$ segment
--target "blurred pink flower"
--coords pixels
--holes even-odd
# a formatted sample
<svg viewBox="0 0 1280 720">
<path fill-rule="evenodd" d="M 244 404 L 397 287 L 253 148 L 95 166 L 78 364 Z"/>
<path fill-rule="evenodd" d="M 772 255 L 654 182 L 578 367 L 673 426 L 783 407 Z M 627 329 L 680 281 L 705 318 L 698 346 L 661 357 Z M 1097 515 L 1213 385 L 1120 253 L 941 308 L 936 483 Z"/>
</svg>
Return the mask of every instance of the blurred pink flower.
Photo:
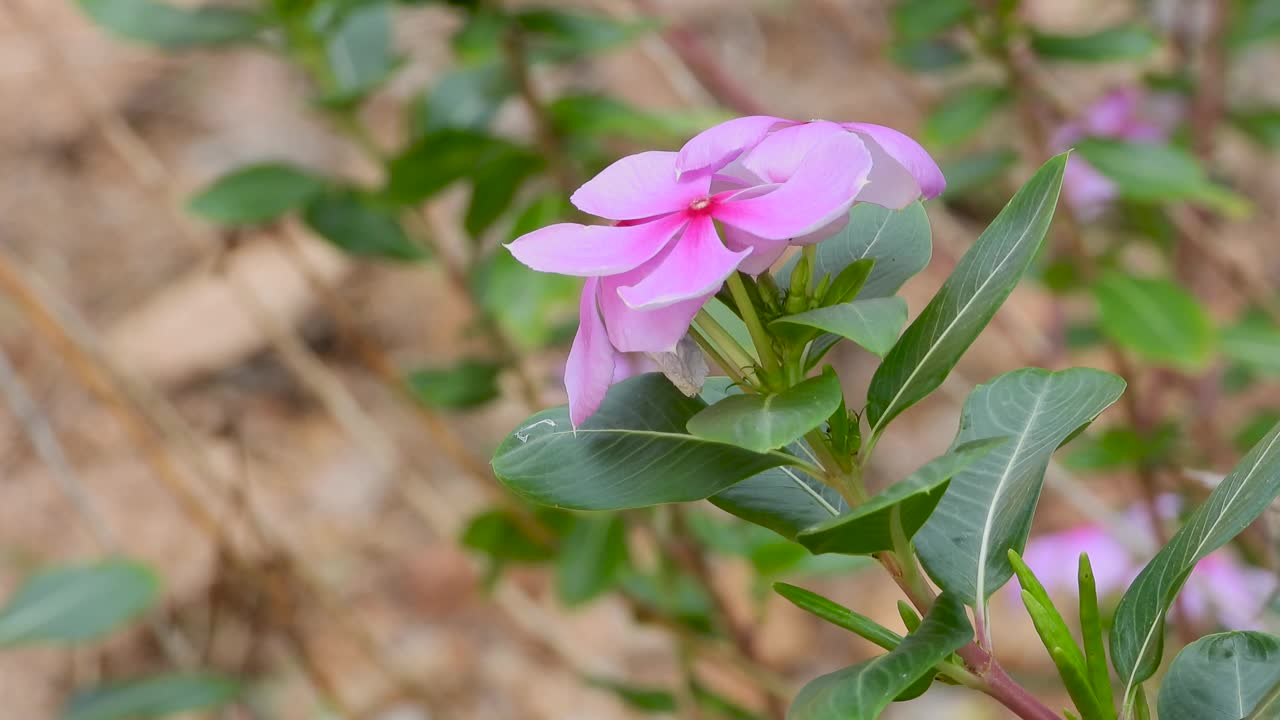
<svg viewBox="0 0 1280 720">
<path fill-rule="evenodd" d="M 599 407 L 609 386 L 629 374 L 622 353 L 672 353 L 698 311 L 733 272 L 761 273 L 793 242 L 813 242 L 828 236 L 847 221 L 847 211 L 856 199 L 901 208 L 921 195 L 921 183 L 886 144 L 917 165 L 923 163 L 928 191 L 935 195 L 943 183 L 936 166 L 914 141 L 884 127 L 862 133 L 828 122 L 796 123 L 770 118 L 769 125 L 783 124 L 777 131 L 744 137 L 744 130 L 764 125 L 759 118 L 742 118 L 719 125 L 694 138 L 681 152 L 646 152 L 620 159 L 578 189 L 570 199 L 581 211 L 617 222 L 609 227 L 559 223 L 525 235 L 506 245 L 517 259 L 535 270 L 587 277 L 580 306 L 580 326 L 564 371 L 572 424 L 579 425 Z M 706 162 L 695 159 L 709 153 L 717 156 Z"/>
<path fill-rule="evenodd" d="M 1065 150 L 1079 140 L 1089 137 L 1107 138 L 1132 142 L 1160 142 L 1168 138 L 1180 114 L 1180 108 L 1167 97 L 1147 94 L 1139 88 L 1129 87 L 1111 91 L 1086 109 L 1079 118 L 1058 128 L 1051 141 L 1056 149 Z M 1095 217 L 1105 210 L 1118 195 L 1114 183 L 1096 170 L 1078 154 L 1070 158 L 1064 175 L 1063 189 L 1066 199 L 1079 215 L 1087 219 Z"/>
<path fill-rule="evenodd" d="M 1073 596 L 1078 594 L 1077 563 L 1080 553 L 1087 553 L 1094 571 L 1098 593 L 1101 598 L 1117 598 L 1137 576 L 1150 557 L 1137 558 L 1132 550 L 1100 525 L 1086 524 L 1060 532 L 1037 536 L 1028 542 L 1023 559 L 1050 592 Z M 1243 564 L 1229 547 L 1214 552 L 1199 562 L 1179 595 L 1179 601 L 1191 617 L 1200 621 L 1212 621 L 1232 629 L 1256 629 L 1267 602 L 1277 588 L 1277 578 L 1271 572 Z M 1124 513 L 1124 524 L 1154 537 L 1146 508 L 1133 507 Z M 1167 518 L 1176 517 L 1179 500 L 1172 495 L 1160 498 L 1160 513 Z M 1011 590 L 1017 592 L 1017 583 L 1010 583 Z"/>
</svg>

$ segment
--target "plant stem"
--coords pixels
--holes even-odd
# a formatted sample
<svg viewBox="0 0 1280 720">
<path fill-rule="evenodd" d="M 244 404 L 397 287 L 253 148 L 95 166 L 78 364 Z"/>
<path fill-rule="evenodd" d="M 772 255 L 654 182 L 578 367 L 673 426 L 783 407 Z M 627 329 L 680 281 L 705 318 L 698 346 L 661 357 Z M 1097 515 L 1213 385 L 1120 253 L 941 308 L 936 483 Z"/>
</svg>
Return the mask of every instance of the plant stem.
<svg viewBox="0 0 1280 720">
<path fill-rule="evenodd" d="M 809 268 L 811 269 L 809 283 L 809 287 L 801 290 L 807 293 L 812 292 L 818 280 L 817 271 L 817 244 L 809 244 L 802 247 L 802 255 L 806 258 Z"/>
<path fill-rule="evenodd" d="M 732 376 L 740 374 L 747 383 L 744 389 L 755 391 L 759 381 L 755 370 L 756 362 L 745 349 L 703 308 L 695 317 L 694 323 L 707 339 L 717 346 L 728 363 L 722 367 Z"/>
<path fill-rule="evenodd" d="M 700 347 L 716 365 L 723 369 L 736 384 L 743 386 L 747 385 L 748 381 L 739 368 L 729 362 L 711 342 L 696 328 L 690 328 L 690 335 Z"/>
<path fill-rule="evenodd" d="M 773 349 L 772 338 L 766 330 L 760 320 L 755 307 L 739 273 L 735 272 L 729 275 L 726 283 L 737 306 L 744 323 L 747 327 L 762 365 L 766 373 L 773 368 L 780 367 L 780 363 Z"/>
</svg>

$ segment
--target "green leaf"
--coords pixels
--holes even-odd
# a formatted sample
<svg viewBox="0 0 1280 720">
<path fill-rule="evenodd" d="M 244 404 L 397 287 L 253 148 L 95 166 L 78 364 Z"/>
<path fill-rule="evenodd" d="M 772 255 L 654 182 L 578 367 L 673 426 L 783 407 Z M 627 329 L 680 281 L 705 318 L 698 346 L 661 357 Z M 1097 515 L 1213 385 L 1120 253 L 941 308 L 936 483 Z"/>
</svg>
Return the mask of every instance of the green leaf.
<svg viewBox="0 0 1280 720">
<path fill-rule="evenodd" d="M 948 95 L 926 117 L 923 129 L 923 136 L 930 145 L 948 146 L 957 144 L 967 139 L 990 122 L 992 114 L 1010 102 L 1012 95 L 1006 87 L 997 85 L 976 85 L 959 88 Z"/>
<path fill-rule="evenodd" d="M 1112 341 L 1152 363 L 1190 371 L 1202 370 L 1213 357 L 1215 341 L 1214 327 L 1207 313 L 1193 296 L 1171 281 L 1160 278 L 1143 278 L 1108 270 L 1096 283 L 1093 289 L 1099 312 L 1099 327 Z"/>
<path fill-rule="evenodd" d="M 1280 148 L 1280 109 L 1272 108 L 1252 108 L 1232 111 L 1229 118 L 1239 129 L 1249 136 L 1256 142 L 1270 149 Z"/>
<path fill-rule="evenodd" d="M 1238 51 L 1258 42 L 1269 40 L 1280 34 L 1280 3 L 1275 0 L 1240 0 L 1232 4 L 1236 7 L 1230 16 L 1231 20 L 1225 43 L 1232 49 Z"/>
<path fill-rule="evenodd" d="M 1206 501 L 1194 511 L 1170 541 L 1146 566 L 1124 594 L 1116 610 L 1110 636 L 1112 662 L 1124 683 L 1123 701 L 1129 705 L 1137 688 L 1156 671 L 1163 653 L 1164 618 L 1196 563 L 1235 537 L 1259 516 L 1280 493 L 1280 428 L 1278 424 L 1211 493 Z"/>
<path fill-rule="evenodd" d="M 108 684 L 77 692 L 65 707 L 61 716 L 61 720 L 141 720 L 216 708 L 235 700 L 241 694 L 242 686 L 233 679 L 206 673 L 161 675 L 139 680 Z"/>
<path fill-rule="evenodd" d="M 988 438 L 965 443 L 926 464 L 903 481 L 895 483 L 852 511 L 800 532 L 797 540 L 813 553 L 871 554 L 893 549 L 891 526 L 893 515 L 897 515 L 908 540 L 922 527 L 941 499 L 952 477 L 997 447 L 1006 442 L 1006 438 Z"/>
<path fill-rule="evenodd" d="M 460 541 L 463 546 L 485 554 L 497 562 L 536 563 L 547 562 L 555 556 L 554 550 L 529 533 L 527 527 L 511 511 L 499 509 L 483 512 L 471 518 L 460 537 Z"/>
<path fill-rule="evenodd" d="M 1102 626 L 1098 603 L 1095 577 L 1087 554 L 1081 553 L 1078 563 L 1078 582 L 1080 603 L 1079 612 L 1086 668 L 1091 686 L 1101 706 L 1110 711 L 1106 714 L 1109 719 L 1115 717 L 1114 699 L 1104 644 Z"/>
<path fill-rule="evenodd" d="M 304 210 L 303 219 L 312 231 L 351 256 L 400 261 L 415 261 L 426 258 L 426 251 L 408 237 L 397 218 L 397 211 L 384 205 L 382 201 L 374 196 L 351 189 L 334 189 L 314 197 Z"/>
<path fill-rule="evenodd" d="M 1155 50 L 1160 42 L 1149 29 L 1135 25 L 1120 25 L 1089 34 L 1077 35 L 1063 35 L 1033 32 L 1031 38 L 1031 47 L 1036 54 L 1047 60 L 1082 62 L 1105 62 L 1143 59 Z"/>
<path fill-rule="evenodd" d="M 816 309 L 776 319 L 772 324 L 796 325 L 810 327 L 848 339 L 878 356 L 882 356 L 889 351 L 897 340 L 907 318 L 906 301 L 899 297 L 865 299 Z"/>
<path fill-rule="evenodd" d="M 392 11 L 390 3 L 383 0 L 364 4 L 343 15 L 339 26 L 329 34 L 326 50 L 329 68 L 325 97 L 321 99 L 325 104 L 343 105 L 357 102 L 382 85 L 392 74 L 400 62 L 392 46 Z"/>
<path fill-rule="evenodd" d="M 443 75 L 428 92 L 414 105 L 412 123 L 414 140 L 436 131 L 450 128 L 474 131 L 482 131 L 487 129 L 503 103 L 515 90 L 504 62 L 496 60 L 475 66 L 457 68 Z"/>
<path fill-rule="evenodd" d="M 220 7 L 183 8 L 152 0 L 77 0 L 79 7 L 96 24 L 124 38 L 165 49 L 178 49 L 252 42 L 263 28 L 262 17 L 249 11 Z"/>
<path fill-rule="evenodd" d="M 620 515 L 583 515 L 576 517 L 572 528 L 564 539 L 556 564 L 556 588 L 559 599 L 565 606 L 572 607 L 588 602 L 607 590 L 614 584 L 628 560 L 625 523 Z"/>
<path fill-rule="evenodd" d="M 718 113 L 708 112 L 652 112 L 642 110 L 610 97 L 596 94 L 572 94 L 558 97 L 547 109 L 558 132 L 566 137 L 611 136 L 639 142 L 672 141 L 694 134 L 706 127 L 727 118 Z"/>
<path fill-rule="evenodd" d="M 1096 170 L 1114 182 L 1121 197 L 1141 202 L 1185 201 L 1196 202 L 1229 215 L 1239 215 L 1248 211 L 1248 201 L 1230 190 L 1213 183 L 1195 158 L 1184 150 L 1165 144 L 1133 142 L 1099 138 L 1087 138 L 1076 143 L 1075 151 Z"/>
<path fill-rule="evenodd" d="M 1250 317 L 1231 327 L 1224 329 L 1220 335 L 1220 345 L 1222 353 L 1228 358 L 1259 372 L 1275 375 L 1280 374 L 1280 330 L 1267 319 Z"/>
<path fill-rule="evenodd" d="M 428 407 L 436 409 L 457 410 L 473 408 L 487 403 L 500 395 L 497 380 L 502 367 L 489 361 L 472 359 L 464 359 L 452 367 L 415 370 L 407 376 L 406 382 L 411 393 L 417 401 Z"/>
<path fill-rule="evenodd" d="M 868 394 L 867 417 L 875 437 L 893 418 L 940 386 L 959 359 L 984 328 L 1013 289 L 1038 252 L 1049 227 L 1061 184 L 1067 156 L 1061 155 L 1049 161 L 1024 185 L 960 260 L 950 277 L 889 353 L 872 378 Z"/>
<path fill-rule="evenodd" d="M 0 648 L 42 642 L 75 643 L 100 637 L 140 615 L 156 601 L 160 592 L 159 580 L 150 569 L 133 561 L 117 558 L 92 564 L 61 567 L 40 572 L 27 579 L 14 593 L 0 611 Z"/>
<path fill-rule="evenodd" d="M 902 636 L 884 627 L 873 620 L 809 590 L 785 583 L 779 582 L 773 584 L 773 589 L 780 595 L 801 609 L 825 621 L 856 634 L 886 650 L 893 650 L 902 642 Z"/>
<path fill-rule="evenodd" d="M 792 703 L 787 716 L 789 720 L 871 720 L 877 717 L 890 702 L 952 653 L 970 641 L 973 634 L 963 604 L 944 592 L 926 615 L 920 628 L 906 637 L 894 650 L 876 658 L 815 679 L 803 688 Z"/>
<path fill-rule="evenodd" d="M 542 157 L 518 147 L 512 147 L 485 161 L 473 171 L 472 176 L 473 188 L 463 226 L 472 237 L 478 237 L 495 222 L 510 208 L 521 185 L 544 168 L 545 163 Z"/>
<path fill-rule="evenodd" d="M 683 434 L 687 421 L 707 406 L 701 399 L 685 397 L 660 374 L 652 373 L 634 377 L 612 387 L 600 409 L 577 430 L 572 427 L 565 406 L 544 411 L 529 418 L 498 447 L 492 463 L 496 475 L 513 492 L 534 502 L 582 510 L 622 509 L 703 499 L 764 470 L 796 461 L 782 452 L 760 453 Z"/>
<path fill-rule="evenodd" d="M 842 397 L 839 381 L 832 371 L 818 377 L 807 380 L 780 393 L 732 395 L 696 414 L 687 422 L 688 433 L 703 439 L 729 444 L 759 452 L 785 447 L 820 425 L 839 407 Z"/>
<path fill-rule="evenodd" d="M 231 227 L 259 224 L 275 220 L 286 213 L 301 207 L 324 189 L 325 180 L 304 170 L 282 163 L 266 163 L 243 167 L 224 175 L 191 199 L 188 206 L 190 212 L 217 224 Z"/>
<path fill-rule="evenodd" d="M 709 498 L 710 502 L 721 509 L 747 521 L 769 529 L 790 540 L 795 540 L 801 530 L 830 519 L 847 511 L 848 507 L 837 491 L 799 469 L 782 466 L 771 469 L 747 479 Z M 790 447 L 791 453 L 804 458 L 806 452 L 799 444 Z"/>
<path fill-rule="evenodd" d="M 426 134 L 389 163 L 387 193 L 390 198 L 403 205 L 414 205 L 438 193 L 455 182 L 473 177 L 478 169 L 516 155 L 532 155 L 530 151 L 505 140 L 468 130 L 447 128 Z"/>
<path fill-rule="evenodd" d="M 1157 702 L 1159 720 L 1240 720 L 1247 717 L 1277 717 L 1273 715 L 1250 715 L 1271 687 L 1280 681 L 1280 637 L 1260 632 L 1226 632 L 1203 637 L 1187 646 L 1177 655 L 1162 683 Z"/>
<path fill-rule="evenodd" d="M 926 39 L 917 41 L 895 42 L 889 47 L 889 54 L 893 62 L 908 69 L 923 73 L 935 72 L 958 67 L 966 63 L 971 57 L 959 43 L 945 37 Z"/>
<path fill-rule="evenodd" d="M 828 273 L 834 278 L 849 265 L 867 258 L 875 260 L 870 276 L 858 295 L 859 299 L 892 297 L 904 283 L 927 266 L 932 253 L 931 232 L 927 214 L 921 204 L 915 203 L 902 210 L 895 211 L 868 203 L 857 203 L 852 208 L 848 225 L 837 234 L 817 245 L 817 259 L 812 275 L 819 278 Z M 780 285 L 785 286 L 799 256 L 797 255 L 776 276 Z"/>
<path fill-rule="evenodd" d="M 993 150 L 980 151 L 943 162 L 941 168 L 947 181 L 947 186 L 942 196 L 945 201 L 964 196 L 980 188 L 985 188 L 1002 176 L 1014 165 L 1018 158 L 1017 152 L 1009 148 L 998 148 Z"/>
<path fill-rule="evenodd" d="M 940 587 L 983 612 L 986 599 L 1013 575 L 1006 553 L 1011 549 L 1023 551 L 1052 453 L 1118 399 L 1126 386 L 1122 379 L 1109 373 L 1083 367 L 1056 372 L 1037 369 L 1012 370 L 975 389 L 964 403 L 956 443 L 1002 435 L 1009 439 L 953 478 L 939 506 L 914 539 L 925 568 Z"/>
<path fill-rule="evenodd" d="M 536 8 L 518 12 L 513 17 L 527 35 L 528 51 L 533 58 L 555 61 L 571 59 L 586 54 L 611 49 L 624 44 L 641 34 L 653 28 L 654 24 L 648 21 L 618 21 L 603 15 L 571 12 L 547 8 Z"/>
<path fill-rule="evenodd" d="M 905 40 L 915 40 L 928 38 L 959 25 L 974 15 L 976 11 L 972 0 L 899 0 L 893 7 L 891 18 L 892 26 L 896 35 Z"/>
</svg>

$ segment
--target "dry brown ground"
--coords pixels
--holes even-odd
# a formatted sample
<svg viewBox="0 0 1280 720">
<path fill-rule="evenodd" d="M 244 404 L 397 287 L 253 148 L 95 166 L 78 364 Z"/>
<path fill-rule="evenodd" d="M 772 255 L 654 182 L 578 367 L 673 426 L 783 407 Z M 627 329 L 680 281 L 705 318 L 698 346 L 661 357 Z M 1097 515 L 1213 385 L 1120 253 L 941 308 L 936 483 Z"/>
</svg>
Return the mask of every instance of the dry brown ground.
<svg viewBox="0 0 1280 720">
<path fill-rule="evenodd" d="M 458 467 L 413 413 L 389 395 L 336 334 L 331 312 L 299 268 L 295 253 L 396 363 L 443 362 L 463 354 L 467 308 L 433 267 L 409 270 L 348 262 L 292 226 L 253 236 L 229 252 L 213 231 L 181 216 L 180 199 L 218 173 L 252 158 L 283 157 L 359 177 L 370 171 L 305 109 L 301 79 L 273 60 L 251 51 L 166 58 L 107 39 L 61 0 L 0 1 L 0 262 L 72 313 L 135 387 L 146 386 L 175 413 L 140 433 L 118 413 L 133 402 L 106 402 L 87 387 L 67 350 L 49 342 L 32 312 L 4 288 L 0 337 L 65 446 L 94 513 L 123 551 L 158 567 L 166 583 L 164 622 L 189 639 L 216 638 L 210 655 L 222 666 L 268 677 L 260 692 L 288 719 L 321 717 L 312 685 L 319 681 L 363 717 L 400 720 L 455 718 L 632 718 L 608 693 L 584 688 L 579 671 L 657 683 L 672 678 L 676 666 L 669 636 L 635 621 L 613 600 L 573 614 L 555 608 L 544 574 L 521 572 L 499 592 L 501 608 L 480 588 L 477 565 L 450 541 L 458 524 L 493 492 Z M 938 83 L 909 78 L 882 60 L 887 29 L 883 2 L 666 0 L 664 10 L 693 24 L 742 84 L 782 115 L 865 119 L 914 130 Z M 9 414 L 0 418 L 0 596 L 32 565 L 97 556 L 102 548 Z M 948 443 L 955 427 L 955 394 L 1041 350 L 1025 331 L 1047 323 L 1044 298 L 1024 288 L 964 364 L 949 393 L 916 409 L 882 447 L 881 478 L 896 477 Z M 92 651 L 24 650 L 0 654 L 0 718 L 52 718 L 57 701 L 72 684 L 161 662 L 153 641 L 141 630 Z M 645 107 L 674 107 L 705 100 L 655 38 L 565 76 L 540 80 L 603 87 Z M 772 602 L 762 631 L 765 659 L 796 682 L 870 652 L 781 602 Z M 415 60 L 369 115 L 389 137 L 408 92 L 441 69 L 449 21 L 438 13 L 420 12 L 406 21 L 400 38 Z M 967 220 L 938 212 L 934 216 L 939 262 L 907 289 L 912 310 L 919 309 L 976 230 Z M 515 398 L 448 422 L 480 459 L 525 412 Z M 819 588 L 896 626 L 893 597 L 867 576 L 823 581 Z M 1000 718 L 998 707 L 957 693 L 937 692 L 892 717 Z M 1012 618 L 1000 650 L 1035 683 L 1046 667 L 1019 611 L 997 599 L 997 611 Z M 1233 145 L 1223 152 L 1267 199 L 1277 194 L 1276 172 Z M 1116 3 L 1037 3 L 1045 22 L 1071 24 L 1084 9 L 1116 13 Z M 239 560 L 219 556 L 214 536 L 172 490 L 183 485 Z M 1077 517 L 1060 496 L 1049 495 L 1042 515 L 1051 526 Z M 726 690 L 751 700 L 751 689 L 718 667 L 704 668 Z M 549 397 L 556 395 L 555 356 L 533 363 Z M 716 568 L 727 588 L 743 588 L 745 568 L 725 561 Z M 1063 79 L 1082 95 L 1117 74 Z M 168 484 L 147 456 L 150 446 L 177 469 Z M 500 118 L 504 127 L 521 134 L 528 123 L 515 106 Z M 446 198 L 434 211 L 446 231 L 455 221 L 455 203 Z M 849 382 L 865 382 L 865 362 L 844 357 Z M 1265 219 L 1239 231 L 1267 238 Z"/>
</svg>

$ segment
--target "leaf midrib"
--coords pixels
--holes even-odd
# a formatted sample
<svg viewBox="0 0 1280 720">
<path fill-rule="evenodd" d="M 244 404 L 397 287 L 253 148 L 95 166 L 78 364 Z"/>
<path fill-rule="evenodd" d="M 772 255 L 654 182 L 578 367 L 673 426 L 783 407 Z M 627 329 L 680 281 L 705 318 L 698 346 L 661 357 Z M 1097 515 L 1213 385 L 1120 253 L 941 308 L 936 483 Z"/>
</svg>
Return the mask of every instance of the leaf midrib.
<svg viewBox="0 0 1280 720">
<path fill-rule="evenodd" d="M 956 314 L 955 318 L 942 332 L 934 343 L 921 358 L 912 371 L 899 387 L 898 391 L 886 406 L 880 419 L 872 431 L 873 438 L 892 416 L 890 412 L 935 351 L 939 348 L 952 330 L 959 324 L 960 320 L 1020 247 L 1030 233 L 1036 222 L 1031 222 L 1026 226 L 1018 239 L 983 282 L 971 295 L 968 301 Z M 1038 217 L 1048 200 L 1048 194 L 1044 193 L 1033 214 L 1033 218 Z"/>
</svg>

